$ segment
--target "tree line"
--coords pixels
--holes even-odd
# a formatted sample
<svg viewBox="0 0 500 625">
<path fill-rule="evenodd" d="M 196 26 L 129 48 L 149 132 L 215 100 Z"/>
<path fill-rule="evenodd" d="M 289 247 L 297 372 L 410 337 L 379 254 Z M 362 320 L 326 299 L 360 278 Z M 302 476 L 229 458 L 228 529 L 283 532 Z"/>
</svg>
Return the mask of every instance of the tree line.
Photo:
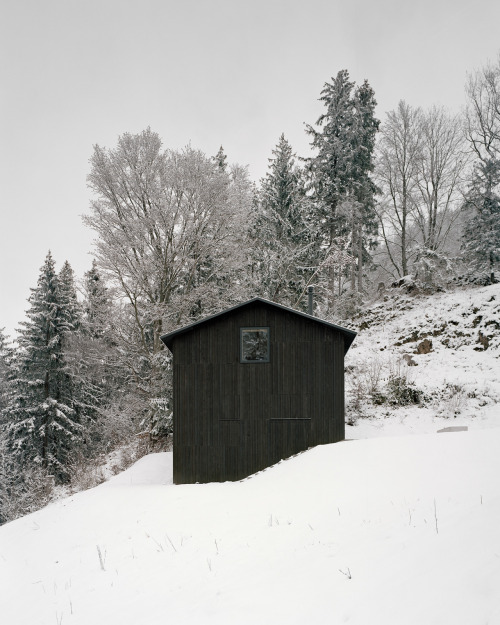
<svg viewBox="0 0 500 625">
<path fill-rule="evenodd" d="M 425 110 L 402 101 L 380 121 L 375 117 L 376 95 L 367 81 L 357 86 L 344 69 L 326 83 L 319 97 L 324 109 L 315 124 L 305 126 L 311 142 L 311 156 L 299 158 L 283 134 L 273 150 L 265 177 L 255 185 L 244 166 L 230 165 L 222 147 L 212 158 L 190 147 L 180 150 L 165 149 L 159 136 L 149 128 L 138 134 L 123 133 L 114 148 L 94 146 L 88 179 L 93 201 L 83 222 L 97 234 L 94 262 L 78 287 L 68 261 L 58 273 L 49 251 L 30 297 L 26 320 L 21 323 L 15 346 L 0 331 L 0 523 L 33 508 L 51 485 L 71 483 L 83 462 L 96 463 L 96 458 L 140 433 L 152 441 L 165 439 L 171 432 L 171 360 L 160 339 L 162 334 L 256 295 L 305 311 L 307 287 L 314 285 L 316 314 L 339 321 L 348 319 L 382 281 L 428 291 L 457 280 L 487 284 L 495 281 L 500 254 L 500 56 L 496 64 L 489 64 L 469 77 L 466 87 L 467 106 L 463 115 L 454 115 L 437 105 Z"/>
</svg>

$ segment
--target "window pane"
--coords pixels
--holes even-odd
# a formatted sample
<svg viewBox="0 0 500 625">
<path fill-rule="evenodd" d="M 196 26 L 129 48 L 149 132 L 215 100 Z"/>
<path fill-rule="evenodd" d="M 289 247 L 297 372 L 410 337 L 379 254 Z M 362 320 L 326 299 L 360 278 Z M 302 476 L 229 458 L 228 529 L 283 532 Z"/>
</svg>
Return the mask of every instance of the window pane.
<svg viewBox="0 0 500 625">
<path fill-rule="evenodd" d="M 241 328 L 241 362 L 269 362 L 269 328 Z"/>
</svg>

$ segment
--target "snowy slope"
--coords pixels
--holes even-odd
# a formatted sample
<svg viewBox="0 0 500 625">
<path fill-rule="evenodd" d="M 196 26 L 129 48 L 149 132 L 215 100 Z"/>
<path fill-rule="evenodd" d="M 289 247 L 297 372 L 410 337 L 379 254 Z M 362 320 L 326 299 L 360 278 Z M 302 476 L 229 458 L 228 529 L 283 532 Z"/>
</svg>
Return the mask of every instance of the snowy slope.
<svg viewBox="0 0 500 625">
<path fill-rule="evenodd" d="M 463 426 L 473 429 L 500 426 L 500 283 L 489 287 L 460 289 L 452 293 L 442 293 L 427 297 L 400 296 L 393 293 L 376 302 L 357 320 L 359 333 L 346 358 L 346 381 L 347 421 L 355 425 L 346 431 L 346 437 L 355 438 L 385 435 L 435 432 L 444 427 Z M 420 404 L 400 407 L 386 402 L 377 405 L 371 400 L 370 389 L 375 385 L 382 396 L 387 395 L 387 382 L 394 376 L 405 376 L 423 394 Z M 432 343 L 432 350 L 426 354 L 415 354 L 419 345 L 426 340 Z M 411 359 L 414 365 L 408 366 L 404 357 Z"/>
<path fill-rule="evenodd" d="M 151 454 L 101 486 L 59 501 L 35 513 L 0 527 L 0 620 L 7 625 L 116 625 L 147 623 L 272 625 L 314 623 L 365 625 L 500 624 L 500 359 L 498 331 L 500 292 L 499 285 L 426 298 L 392 297 L 376 302 L 362 319 L 365 323 L 348 355 L 346 381 L 350 421 L 346 436 L 355 440 L 314 448 L 239 483 L 173 486 L 171 454 Z M 386 397 L 390 378 L 403 375 L 423 394 L 421 403 L 401 407 L 372 397 Z M 437 430 L 454 424 L 467 427 L 469 431 L 437 434 Z M 423 339 L 432 340 L 432 352 L 414 354 Z M 410 356 L 417 364 L 407 367 L 403 354 Z M 488 338 L 487 350 L 479 338 L 479 332 Z"/>
<path fill-rule="evenodd" d="M 0 528 L 0 612 L 3 624 L 125 625 L 141 623 L 217 624 L 269 624 L 336 623 L 397 625 L 500 623 L 500 550 L 500 428 L 481 431 L 361 440 L 315 448 L 239 483 L 175 486 L 165 483 L 171 475 L 171 454 L 156 454 L 144 458 L 133 467 L 104 485 L 74 496 Z"/>
</svg>

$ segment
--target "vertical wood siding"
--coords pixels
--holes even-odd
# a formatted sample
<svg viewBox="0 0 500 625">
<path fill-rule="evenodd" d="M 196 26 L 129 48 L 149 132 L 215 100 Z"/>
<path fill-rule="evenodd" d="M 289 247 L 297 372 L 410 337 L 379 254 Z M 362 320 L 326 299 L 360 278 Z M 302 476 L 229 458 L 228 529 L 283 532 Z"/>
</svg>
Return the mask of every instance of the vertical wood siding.
<svg viewBox="0 0 500 625">
<path fill-rule="evenodd" d="M 292 313 L 257 302 L 209 321 L 176 338 L 173 344 L 174 370 L 174 483 L 185 483 L 238 480 L 311 446 L 344 440 L 344 346 L 342 334 L 337 330 Z M 240 363 L 239 350 L 240 328 L 244 326 L 266 326 L 270 328 L 270 363 Z"/>
</svg>

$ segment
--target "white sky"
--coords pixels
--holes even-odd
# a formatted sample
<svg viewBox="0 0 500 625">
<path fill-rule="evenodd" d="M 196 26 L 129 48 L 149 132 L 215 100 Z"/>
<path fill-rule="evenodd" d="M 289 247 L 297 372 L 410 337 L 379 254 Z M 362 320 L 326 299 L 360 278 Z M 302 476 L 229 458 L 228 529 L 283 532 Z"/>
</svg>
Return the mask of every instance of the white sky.
<svg viewBox="0 0 500 625">
<path fill-rule="evenodd" d="M 402 99 L 413 105 L 441 104 L 458 111 L 463 105 L 466 74 L 496 57 L 500 49 L 500 2 L 496 0 L 422 0 L 410 3 L 404 0 L 246 0 L 0 0 L 0 326 L 11 332 L 24 317 L 30 287 L 36 286 L 39 270 L 50 248 L 59 268 L 67 258 L 80 278 L 91 264 L 92 233 L 82 225 L 80 216 L 87 211 L 90 196 L 85 184 L 93 144 L 113 147 L 122 132 L 137 133 L 149 126 L 161 136 L 166 148 L 181 148 L 188 143 L 212 156 L 222 144 L 230 162 L 248 164 L 251 177 L 257 181 L 264 175 L 271 152 L 282 131 L 299 155 L 308 155 L 308 142 L 303 123 L 314 123 L 322 110 L 317 100 L 324 83 L 345 67 L 359 85 L 366 77 L 375 91 L 380 119 Z"/>
</svg>

